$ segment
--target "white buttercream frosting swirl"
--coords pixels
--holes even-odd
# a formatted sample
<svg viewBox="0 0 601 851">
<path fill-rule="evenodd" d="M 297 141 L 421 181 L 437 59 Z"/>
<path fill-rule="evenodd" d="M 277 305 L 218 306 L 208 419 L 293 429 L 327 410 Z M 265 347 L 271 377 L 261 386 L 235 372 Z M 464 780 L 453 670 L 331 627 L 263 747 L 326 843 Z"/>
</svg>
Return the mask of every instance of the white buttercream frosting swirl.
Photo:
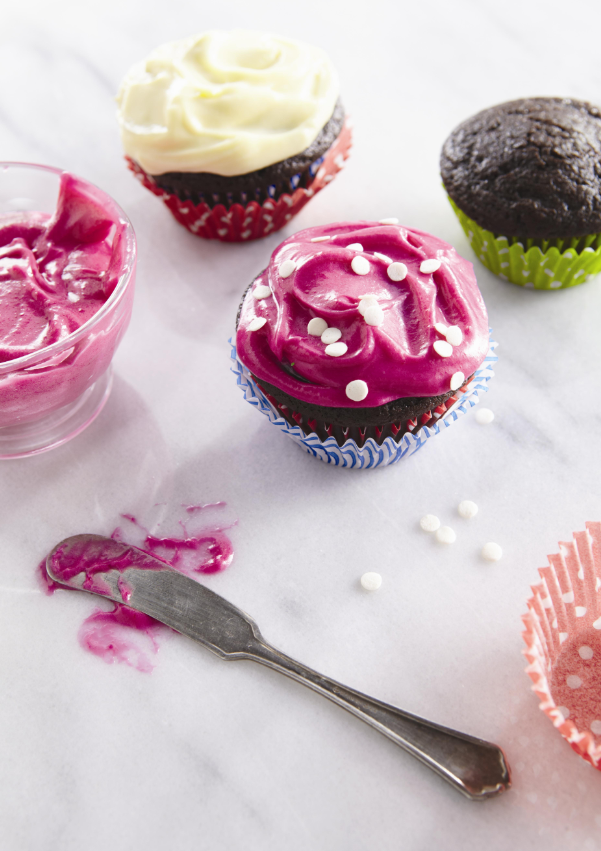
<svg viewBox="0 0 601 851">
<path fill-rule="evenodd" d="M 123 81 L 118 97 L 121 132 L 125 152 L 152 176 L 169 172 L 206 172 L 228 176 L 246 174 L 298 154 L 311 144 L 333 113 L 339 91 L 337 74 L 327 55 L 319 48 L 276 35 L 240 30 L 230 32 L 212 31 L 161 46 L 130 70 Z"/>
</svg>

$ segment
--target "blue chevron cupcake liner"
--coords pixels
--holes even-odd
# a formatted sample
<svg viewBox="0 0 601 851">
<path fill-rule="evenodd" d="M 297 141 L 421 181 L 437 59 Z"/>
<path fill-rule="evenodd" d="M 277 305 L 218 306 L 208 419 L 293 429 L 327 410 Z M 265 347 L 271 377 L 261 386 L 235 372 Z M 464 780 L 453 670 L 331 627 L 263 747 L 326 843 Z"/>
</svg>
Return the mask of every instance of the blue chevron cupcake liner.
<svg viewBox="0 0 601 851">
<path fill-rule="evenodd" d="M 341 467 L 371 469 L 388 466 L 414 454 L 430 439 L 452 425 L 458 419 L 478 403 L 480 394 L 487 391 L 490 379 L 494 376 L 493 365 L 498 359 L 495 350 L 498 344 L 491 339 L 487 356 L 466 390 L 452 407 L 431 427 L 424 426 L 415 434 L 408 432 L 397 442 L 390 436 L 379 445 L 370 437 L 361 448 L 351 438 L 340 447 L 333 436 L 323 441 L 315 434 L 306 435 L 299 426 L 291 426 L 276 410 L 255 382 L 246 367 L 238 360 L 235 346 L 230 338 L 232 370 L 246 400 L 268 418 L 271 423 L 288 436 L 307 453 L 323 462 Z"/>
</svg>

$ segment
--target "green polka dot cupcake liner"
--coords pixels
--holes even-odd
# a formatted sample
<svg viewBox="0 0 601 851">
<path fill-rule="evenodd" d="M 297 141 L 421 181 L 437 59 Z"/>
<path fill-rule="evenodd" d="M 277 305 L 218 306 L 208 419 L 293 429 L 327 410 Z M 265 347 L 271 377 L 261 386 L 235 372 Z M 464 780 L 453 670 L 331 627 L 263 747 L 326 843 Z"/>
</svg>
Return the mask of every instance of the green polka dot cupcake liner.
<svg viewBox="0 0 601 851">
<path fill-rule="evenodd" d="M 601 271 L 601 234 L 593 234 L 585 237 L 562 240 L 526 240 L 522 242 L 515 237 L 498 236 L 482 228 L 460 210 L 453 201 L 448 198 L 476 255 L 486 268 L 503 279 L 526 288 L 544 290 L 556 290 L 569 288 L 581 284 Z"/>
</svg>

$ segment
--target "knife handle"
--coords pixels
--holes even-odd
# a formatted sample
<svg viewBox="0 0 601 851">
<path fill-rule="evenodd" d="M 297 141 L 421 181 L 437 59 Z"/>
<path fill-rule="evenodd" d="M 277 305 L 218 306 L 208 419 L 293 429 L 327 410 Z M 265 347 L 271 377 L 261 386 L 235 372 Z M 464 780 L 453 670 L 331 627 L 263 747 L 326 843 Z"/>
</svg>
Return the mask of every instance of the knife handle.
<svg viewBox="0 0 601 851">
<path fill-rule="evenodd" d="M 245 656 L 283 673 L 328 698 L 370 725 L 432 769 L 471 800 L 484 800 L 510 788 L 510 771 L 502 750 L 496 745 L 438 725 L 379 701 L 343 685 L 303 665 L 272 647 L 261 639 L 247 648 Z"/>
</svg>

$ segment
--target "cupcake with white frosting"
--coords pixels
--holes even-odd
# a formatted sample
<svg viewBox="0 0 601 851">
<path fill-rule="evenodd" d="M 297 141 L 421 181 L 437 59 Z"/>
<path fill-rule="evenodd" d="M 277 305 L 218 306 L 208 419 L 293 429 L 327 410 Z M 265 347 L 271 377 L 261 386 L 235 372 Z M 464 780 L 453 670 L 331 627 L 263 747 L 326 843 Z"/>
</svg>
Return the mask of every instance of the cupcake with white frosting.
<svg viewBox="0 0 601 851">
<path fill-rule="evenodd" d="M 282 227 L 342 168 L 351 144 L 350 128 L 340 101 L 337 73 L 326 54 L 316 47 L 275 35 L 237 30 L 231 32 L 211 31 L 159 47 L 127 73 L 118 96 L 121 136 L 128 164 L 145 186 L 163 199 L 178 221 L 199 236 L 227 241 L 241 241 L 261 237 Z"/>
</svg>

